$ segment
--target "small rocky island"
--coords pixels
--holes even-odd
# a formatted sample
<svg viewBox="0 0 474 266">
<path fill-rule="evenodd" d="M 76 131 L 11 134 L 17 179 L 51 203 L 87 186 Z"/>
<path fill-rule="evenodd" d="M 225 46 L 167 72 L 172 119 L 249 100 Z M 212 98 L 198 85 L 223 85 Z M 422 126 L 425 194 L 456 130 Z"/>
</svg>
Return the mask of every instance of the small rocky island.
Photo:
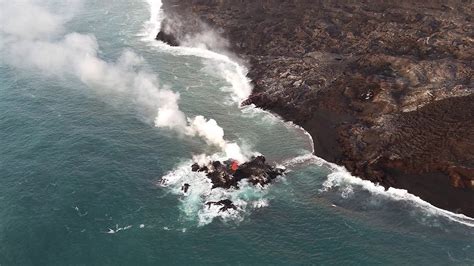
<svg viewBox="0 0 474 266">
<path fill-rule="evenodd" d="M 228 189 L 232 188 L 239 189 L 239 182 L 245 179 L 251 184 L 256 186 L 258 185 L 262 187 L 270 183 L 279 176 L 284 175 L 285 169 L 272 166 L 267 163 L 265 157 L 261 155 L 250 158 L 250 160 L 241 164 L 235 160 L 229 159 L 225 161 L 211 161 L 202 165 L 195 163 L 191 166 L 192 172 L 201 172 L 205 173 L 212 183 L 212 189 L 219 188 Z M 230 199 L 223 199 L 216 202 L 206 202 L 205 204 L 210 207 L 212 205 L 221 206 L 220 211 L 226 211 L 232 209 L 236 210 L 237 208 Z M 181 189 L 185 194 L 192 188 L 189 184 L 185 183 Z"/>
<path fill-rule="evenodd" d="M 185 44 L 211 30 L 229 42 L 208 42 L 208 49 L 232 51 L 249 63 L 249 74 L 254 86 L 253 94 L 243 104 L 252 104 L 274 112 L 306 129 L 313 137 L 316 155 L 344 166 L 355 175 L 385 186 L 405 189 L 438 207 L 474 217 L 474 83 L 472 79 L 474 72 L 474 22 L 472 2 L 467 0 L 427 1 L 341 1 L 319 0 L 192 0 L 163 0 L 163 7 L 166 17 L 156 38 L 172 45 Z M 217 186 L 234 186 L 233 182 L 212 171 L 213 184 Z"/>
<path fill-rule="evenodd" d="M 211 181 L 213 185 L 213 188 L 221 188 L 228 189 L 232 187 L 239 188 L 238 183 L 245 178 L 250 184 L 264 186 L 272 182 L 276 178 L 284 173 L 285 169 L 272 166 L 266 163 L 265 157 L 261 155 L 250 158 L 252 159 L 240 165 L 237 161 L 230 159 L 224 162 L 218 161 L 214 161 L 202 166 L 195 162 L 191 167 L 193 172 L 204 172 Z"/>
</svg>

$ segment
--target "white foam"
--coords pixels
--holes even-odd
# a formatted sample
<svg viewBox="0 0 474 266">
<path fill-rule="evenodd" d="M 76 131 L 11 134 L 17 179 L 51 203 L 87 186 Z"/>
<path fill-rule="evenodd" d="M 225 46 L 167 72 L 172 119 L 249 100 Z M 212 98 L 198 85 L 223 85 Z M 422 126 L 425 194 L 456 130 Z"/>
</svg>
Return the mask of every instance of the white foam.
<svg viewBox="0 0 474 266">
<path fill-rule="evenodd" d="M 326 161 L 312 154 L 305 154 L 288 160 L 282 163 L 286 167 L 294 167 L 303 164 L 315 164 L 321 167 L 323 166 L 331 171 L 323 185 L 322 191 L 328 191 L 337 187 L 340 190 L 342 198 L 350 198 L 354 193 L 354 186 L 365 190 L 375 197 L 381 197 L 390 200 L 407 202 L 420 211 L 428 214 L 446 218 L 450 220 L 470 227 L 474 227 L 474 218 L 469 217 L 462 214 L 458 214 L 436 207 L 403 189 L 390 188 L 386 191 L 384 187 L 367 180 L 351 175 L 344 167 Z"/>
<path fill-rule="evenodd" d="M 115 226 L 115 229 L 108 228 L 108 231 L 103 233 L 112 234 L 114 234 L 120 232 L 120 231 L 124 231 L 129 229 L 132 228 L 132 225 L 128 225 L 123 227 L 119 227 L 117 223 Z"/>
<path fill-rule="evenodd" d="M 269 206 L 269 201 L 266 199 L 261 199 L 253 202 L 253 207 L 256 208 L 261 208 Z"/>
</svg>

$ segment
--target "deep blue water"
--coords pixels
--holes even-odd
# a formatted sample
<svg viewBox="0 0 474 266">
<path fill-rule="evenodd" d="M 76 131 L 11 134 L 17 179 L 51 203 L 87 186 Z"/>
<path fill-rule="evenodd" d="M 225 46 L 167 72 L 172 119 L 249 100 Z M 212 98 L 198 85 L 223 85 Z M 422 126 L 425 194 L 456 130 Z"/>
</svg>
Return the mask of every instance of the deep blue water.
<svg viewBox="0 0 474 266">
<path fill-rule="evenodd" d="M 201 203 L 205 195 L 199 194 L 187 197 L 179 193 L 180 180 L 175 186 L 161 187 L 158 180 L 170 173 L 185 173 L 180 178 L 191 178 L 183 168 L 196 153 L 212 154 L 219 151 L 198 138 L 185 136 L 153 125 L 153 119 L 140 102 L 121 94 L 105 95 L 73 75 L 49 75 L 38 69 L 14 65 L 4 57 L 7 50 L 2 50 L 0 75 L 0 265 L 120 265 L 173 264 L 411 264 L 435 265 L 456 264 L 472 265 L 474 261 L 474 221 L 433 208 L 402 191 L 382 192 L 380 188 L 352 177 L 343 171 L 306 155 L 311 151 L 310 140 L 302 131 L 266 113 L 250 108 L 240 109 L 228 89 L 232 85 L 212 67 L 218 65 L 217 59 L 205 59 L 190 52 L 162 48 L 144 40 L 140 33 L 150 16 L 148 3 L 138 1 L 85 1 L 65 24 L 64 34 L 75 32 L 94 35 L 99 45 L 99 57 L 106 62 L 114 62 L 124 49 L 130 49 L 144 58 L 144 68 L 158 77 L 159 81 L 181 95 L 180 109 L 189 116 L 200 115 L 215 119 L 224 130 L 226 139 L 266 155 L 269 161 L 287 165 L 290 171 L 285 177 L 263 190 L 248 188 L 226 194 L 241 200 L 245 210 L 229 218 L 206 212 Z M 306 159 L 297 164 L 288 163 L 296 157 Z M 46 5 L 53 11 L 62 6 Z M 196 181 L 190 189 L 204 185 Z M 214 220 L 202 219 L 210 215 Z"/>
</svg>

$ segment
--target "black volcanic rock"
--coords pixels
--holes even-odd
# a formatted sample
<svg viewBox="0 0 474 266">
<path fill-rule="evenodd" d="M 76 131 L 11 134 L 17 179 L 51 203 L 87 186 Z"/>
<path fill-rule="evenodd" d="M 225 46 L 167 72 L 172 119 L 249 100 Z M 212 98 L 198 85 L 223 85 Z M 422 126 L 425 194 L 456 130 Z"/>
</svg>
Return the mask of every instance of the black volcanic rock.
<svg viewBox="0 0 474 266">
<path fill-rule="evenodd" d="M 214 29 L 230 41 L 230 49 L 251 64 L 249 74 L 254 86 L 253 94 L 244 103 L 270 110 L 305 128 L 313 137 L 316 155 L 345 166 L 355 175 L 389 187 L 403 188 L 437 206 L 474 217 L 474 83 L 472 79 L 474 71 L 474 22 L 472 1 L 461 0 L 433 1 L 390 0 L 386 1 L 274 0 L 228 0 L 163 0 L 163 7 L 167 16 L 162 31 L 178 40 L 199 34 L 208 28 Z"/>
<path fill-rule="evenodd" d="M 188 193 L 187 192 L 189 189 L 190 185 L 187 183 L 183 184 L 183 185 L 181 189 L 184 193 Z"/>
<path fill-rule="evenodd" d="M 284 169 L 278 168 L 267 164 L 264 156 L 257 156 L 250 159 L 249 161 L 239 165 L 234 160 L 228 160 L 224 162 L 217 161 L 209 162 L 209 165 L 200 166 L 196 163 L 191 166 L 193 172 L 205 172 L 207 176 L 212 182 L 214 188 L 218 187 L 228 189 L 232 187 L 238 188 L 238 182 L 246 178 L 251 184 L 264 186 L 272 182 L 276 178 L 284 173 Z M 232 164 L 235 164 L 236 169 L 232 169 Z"/>
<path fill-rule="evenodd" d="M 211 205 L 223 206 L 219 209 L 219 212 L 222 212 L 227 211 L 231 209 L 233 210 L 237 210 L 237 206 L 234 205 L 232 201 L 228 199 L 224 199 L 216 202 L 206 202 L 205 204 L 210 208 Z"/>
<path fill-rule="evenodd" d="M 164 31 L 161 31 L 157 34 L 156 39 L 157 40 L 161 41 L 171 46 L 179 46 L 179 42 L 178 41 L 175 37 L 174 35 L 165 33 Z"/>
</svg>

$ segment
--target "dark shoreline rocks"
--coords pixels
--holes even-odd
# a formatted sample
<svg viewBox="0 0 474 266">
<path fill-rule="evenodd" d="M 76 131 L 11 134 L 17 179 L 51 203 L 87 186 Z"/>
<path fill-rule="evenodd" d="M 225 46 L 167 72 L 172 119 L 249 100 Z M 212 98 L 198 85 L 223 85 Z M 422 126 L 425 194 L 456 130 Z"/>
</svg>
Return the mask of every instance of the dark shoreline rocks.
<svg viewBox="0 0 474 266">
<path fill-rule="evenodd" d="M 251 63 L 249 75 L 254 84 L 254 91 L 245 104 L 252 104 L 271 111 L 305 128 L 313 137 L 316 155 L 344 166 L 355 175 L 385 186 L 405 189 L 438 207 L 474 217 L 474 87 L 472 79 L 474 71 L 474 30 L 473 5 L 471 1 L 382 1 L 272 0 L 248 1 L 220 0 L 163 0 L 163 7 L 167 15 L 158 39 L 176 45 L 211 28 L 229 41 L 228 49 Z"/>
</svg>

